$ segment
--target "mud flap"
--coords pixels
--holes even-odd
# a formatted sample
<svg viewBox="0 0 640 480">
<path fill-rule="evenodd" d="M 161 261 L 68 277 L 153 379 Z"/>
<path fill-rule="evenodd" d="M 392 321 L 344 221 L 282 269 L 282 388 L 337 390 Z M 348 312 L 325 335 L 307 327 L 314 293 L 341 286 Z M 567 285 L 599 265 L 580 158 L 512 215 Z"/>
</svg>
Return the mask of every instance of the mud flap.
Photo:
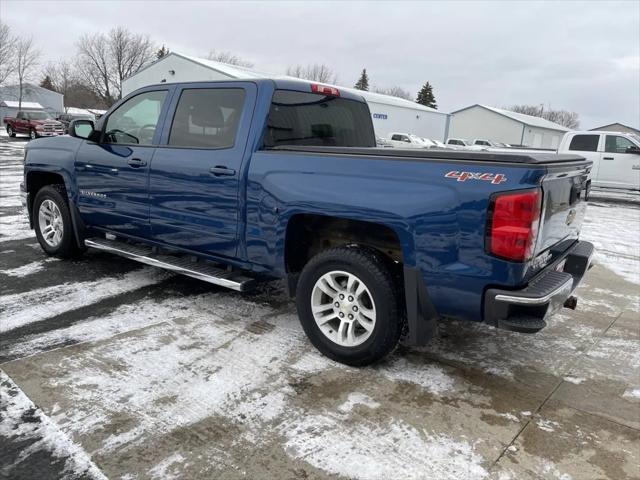
<svg viewBox="0 0 640 480">
<path fill-rule="evenodd" d="M 404 284 L 406 308 L 408 332 L 406 337 L 404 343 L 411 346 L 418 346 L 427 344 L 435 335 L 437 331 L 438 314 L 433 304 L 430 299 L 420 271 L 414 268 L 404 267 Z"/>
</svg>

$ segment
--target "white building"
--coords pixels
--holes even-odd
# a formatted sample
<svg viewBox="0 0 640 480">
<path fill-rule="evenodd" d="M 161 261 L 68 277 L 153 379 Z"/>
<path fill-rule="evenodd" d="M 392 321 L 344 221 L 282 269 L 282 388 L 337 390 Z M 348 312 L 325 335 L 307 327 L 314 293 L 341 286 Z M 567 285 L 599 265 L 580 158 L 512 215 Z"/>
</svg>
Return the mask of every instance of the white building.
<svg viewBox="0 0 640 480">
<path fill-rule="evenodd" d="M 123 96 L 139 88 L 153 84 L 195 81 L 210 81 L 236 79 L 267 78 L 280 78 L 285 76 L 265 73 L 246 68 L 180 54 L 173 52 L 137 72 L 123 81 Z M 390 132 L 405 132 L 428 138 L 444 141 L 448 134 L 450 115 L 413 102 L 395 97 L 343 87 L 337 87 L 343 90 L 351 91 L 363 96 L 369 105 L 376 135 L 386 138 Z"/>
<path fill-rule="evenodd" d="M 43 110 L 55 117 L 64 112 L 64 96 L 58 93 L 33 84 L 23 84 L 22 106 L 23 110 Z M 18 111 L 19 89 L 19 85 L 9 85 L 0 88 L 0 103 L 4 104 L 0 108 L 0 123 L 4 117 L 9 116 L 15 117 Z"/>
<path fill-rule="evenodd" d="M 565 133 L 571 130 L 563 126 L 541 118 L 509 111 L 493 107 L 477 104 L 450 113 L 452 117 L 449 137 L 466 139 L 470 140 L 477 139 L 485 139 L 515 145 L 522 145 L 537 148 L 545 148 L 556 149 Z"/>
</svg>

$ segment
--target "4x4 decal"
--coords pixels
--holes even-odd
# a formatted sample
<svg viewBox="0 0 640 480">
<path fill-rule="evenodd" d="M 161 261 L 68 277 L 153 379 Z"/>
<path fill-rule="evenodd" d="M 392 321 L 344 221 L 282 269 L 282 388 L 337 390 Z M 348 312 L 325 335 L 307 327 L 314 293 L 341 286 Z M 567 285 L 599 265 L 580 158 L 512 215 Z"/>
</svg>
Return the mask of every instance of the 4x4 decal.
<svg viewBox="0 0 640 480">
<path fill-rule="evenodd" d="M 499 174 L 487 173 L 451 171 L 445 174 L 445 178 L 455 178 L 459 182 L 464 182 L 467 180 L 478 180 L 489 181 L 493 184 L 499 184 L 508 180 L 505 174 L 497 173 Z"/>
</svg>

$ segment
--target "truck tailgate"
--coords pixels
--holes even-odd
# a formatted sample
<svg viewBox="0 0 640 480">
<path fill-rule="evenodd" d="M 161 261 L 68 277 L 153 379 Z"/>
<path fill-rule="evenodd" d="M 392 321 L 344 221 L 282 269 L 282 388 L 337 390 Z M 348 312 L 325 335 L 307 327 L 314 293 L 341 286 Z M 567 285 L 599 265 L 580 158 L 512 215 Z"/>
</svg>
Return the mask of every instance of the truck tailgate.
<svg viewBox="0 0 640 480">
<path fill-rule="evenodd" d="M 586 208 L 586 198 L 588 194 L 588 173 L 591 167 L 591 163 L 587 161 L 562 168 L 550 168 L 548 173 L 542 181 L 543 199 L 540 228 L 535 251 L 537 256 L 543 255 L 548 258 L 550 253 L 552 257 L 563 252 L 578 238 Z"/>
</svg>

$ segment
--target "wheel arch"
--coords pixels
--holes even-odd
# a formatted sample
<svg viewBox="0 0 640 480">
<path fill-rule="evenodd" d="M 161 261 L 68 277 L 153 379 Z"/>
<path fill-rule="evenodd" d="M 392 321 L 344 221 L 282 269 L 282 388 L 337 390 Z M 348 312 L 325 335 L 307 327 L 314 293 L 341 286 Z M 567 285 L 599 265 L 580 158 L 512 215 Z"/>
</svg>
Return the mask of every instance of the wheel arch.
<svg viewBox="0 0 640 480">
<path fill-rule="evenodd" d="M 34 228 L 33 221 L 33 203 L 38 192 L 44 187 L 50 185 L 60 185 L 64 186 L 64 196 L 68 203 L 71 215 L 72 226 L 74 231 L 74 237 L 78 247 L 83 249 L 84 245 L 84 236 L 85 226 L 81 219 L 75 203 L 72 199 L 70 193 L 72 191 L 70 181 L 66 175 L 61 171 L 53 171 L 32 169 L 26 172 L 25 177 L 25 185 L 27 193 L 27 206 L 30 228 Z"/>
</svg>

